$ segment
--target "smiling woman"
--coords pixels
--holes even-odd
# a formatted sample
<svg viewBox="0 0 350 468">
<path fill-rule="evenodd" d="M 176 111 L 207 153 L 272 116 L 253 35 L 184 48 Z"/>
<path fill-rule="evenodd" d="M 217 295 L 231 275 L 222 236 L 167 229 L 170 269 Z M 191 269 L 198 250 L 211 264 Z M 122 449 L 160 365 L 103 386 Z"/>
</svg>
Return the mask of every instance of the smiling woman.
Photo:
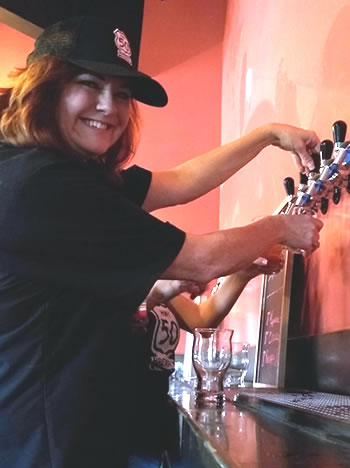
<svg viewBox="0 0 350 468">
<path fill-rule="evenodd" d="M 267 124 L 236 141 L 215 149 L 171 170 L 153 173 L 136 166 L 123 168 L 135 152 L 138 135 L 137 101 L 159 108 L 167 104 L 167 94 L 160 84 L 134 67 L 132 53 L 126 35 L 111 21 L 93 17 L 77 17 L 64 20 L 46 29 L 38 38 L 24 68 L 13 73 L 12 87 L 0 90 L 0 354 L 0 457 L 8 467 L 35 468 L 97 468 L 134 467 L 132 455 L 146 457 L 148 466 L 158 466 L 163 453 L 174 447 L 176 414 L 167 397 L 167 384 L 150 362 L 150 339 L 133 334 L 132 317 L 158 278 L 166 278 L 204 282 L 247 268 L 276 243 L 311 252 L 323 223 L 315 218 L 306 216 L 270 216 L 244 227 L 195 236 L 187 233 L 150 215 L 149 211 L 194 200 L 223 182 L 251 160 L 266 146 L 272 144 L 291 151 L 302 166 L 313 164 L 310 154 L 320 143 L 313 132 L 285 125 Z M 141 426 L 140 404 L 150 408 Z M 144 376 L 142 392 L 148 399 L 140 401 L 139 376 Z M 135 430 L 134 425 L 147 428 L 147 444 L 144 432 Z M 152 380 L 145 378 L 154 371 Z"/>
<path fill-rule="evenodd" d="M 112 77 L 88 72 L 50 55 L 38 58 L 25 69 L 19 69 L 9 73 L 14 87 L 1 89 L 0 106 L 2 110 L 0 132 L 7 142 L 16 145 L 46 146 L 61 149 L 65 147 L 78 157 L 91 158 L 107 163 L 114 175 L 119 175 L 116 171 L 134 155 L 138 140 L 138 125 L 139 117 L 136 101 L 132 98 L 132 91 L 127 83 L 127 78 Z M 87 128 L 101 128 L 107 124 L 106 132 L 93 136 L 93 131 L 87 133 Z"/>
</svg>

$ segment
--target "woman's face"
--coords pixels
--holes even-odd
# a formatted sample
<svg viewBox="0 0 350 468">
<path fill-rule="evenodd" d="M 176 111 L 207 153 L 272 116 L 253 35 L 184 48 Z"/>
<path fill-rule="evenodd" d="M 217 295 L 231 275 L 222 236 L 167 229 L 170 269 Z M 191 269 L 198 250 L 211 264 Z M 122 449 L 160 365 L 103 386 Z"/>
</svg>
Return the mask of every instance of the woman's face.
<svg viewBox="0 0 350 468">
<path fill-rule="evenodd" d="M 123 80 L 119 78 L 93 74 L 89 72 L 80 73 L 64 87 L 59 101 L 57 115 L 60 132 L 68 146 L 76 152 L 89 158 L 101 155 L 117 142 L 126 128 L 129 120 L 129 108 L 131 92 Z"/>
</svg>

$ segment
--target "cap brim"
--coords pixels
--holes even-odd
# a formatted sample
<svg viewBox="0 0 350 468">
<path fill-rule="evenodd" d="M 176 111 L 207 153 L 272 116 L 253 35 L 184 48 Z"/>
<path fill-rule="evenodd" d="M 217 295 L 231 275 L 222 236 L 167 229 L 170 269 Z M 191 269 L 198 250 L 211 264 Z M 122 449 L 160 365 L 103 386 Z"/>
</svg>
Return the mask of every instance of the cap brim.
<svg viewBox="0 0 350 468">
<path fill-rule="evenodd" d="M 166 91 L 158 82 L 142 72 L 116 64 L 105 63 L 99 62 L 95 62 L 65 58 L 64 60 L 85 69 L 96 73 L 119 77 L 123 77 L 128 78 L 133 96 L 133 98 L 141 102 L 152 106 L 163 107 L 168 103 L 168 97 Z"/>
</svg>

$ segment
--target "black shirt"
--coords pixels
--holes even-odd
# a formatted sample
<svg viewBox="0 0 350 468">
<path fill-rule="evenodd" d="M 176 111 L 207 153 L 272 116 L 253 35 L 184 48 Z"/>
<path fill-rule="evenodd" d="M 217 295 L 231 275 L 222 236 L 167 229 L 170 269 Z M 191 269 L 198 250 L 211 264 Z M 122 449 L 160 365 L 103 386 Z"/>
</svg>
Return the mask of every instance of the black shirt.
<svg viewBox="0 0 350 468">
<path fill-rule="evenodd" d="M 154 282 L 176 257 L 184 242 L 184 233 L 168 223 L 163 223 L 140 208 L 149 188 L 151 174 L 137 167 L 125 171 L 119 184 L 108 182 L 103 171 L 54 151 L 32 148 L 16 148 L 4 145 L 0 149 L 0 467 L 5 468 L 95 468 L 123 467 L 128 450 L 129 437 L 128 414 L 132 403 L 129 385 L 133 352 L 130 328 L 130 316 L 145 297 Z"/>
<path fill-rule="evenodd" d="M 132 380 L 134 382 L 130 389 L 134 394 L 134 401 L 131 414 L 133 418 L 132 439 L 134 452 L 143 455 L 158 457 L 165 450 L 175 456 L 178 440 L 178 415 L 175 405 L 168 396 L 169 384 L 169 377 L 174 370 L 175 364 L 175 352 L 179 339 L 179 326 L 175 317 L 167 307 L 158 306 L 149 312 L 146 319 L 134 319 L 132 336 L 134 353 Z"/>
</svg>

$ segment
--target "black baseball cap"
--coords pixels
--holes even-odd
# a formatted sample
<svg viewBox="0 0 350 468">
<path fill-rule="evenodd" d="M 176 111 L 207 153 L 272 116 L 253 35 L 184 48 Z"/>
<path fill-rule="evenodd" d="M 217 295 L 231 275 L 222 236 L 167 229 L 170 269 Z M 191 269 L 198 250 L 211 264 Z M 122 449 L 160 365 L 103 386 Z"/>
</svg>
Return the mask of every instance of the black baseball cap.
<svg viewBox="0 0 350 468">
<path fill-rule="evenodd" d="M 128 83 L 135 99 L 146 104 L 158 107 L 164 107 L 168 101 L 167 93 L 162 86 L 148 75 L 138 71 L 132 62 L 132 53 L 129 42 L 124 32 L 119 29 L 110 21 L 101 17 L 83 16 L 77 16 L 61 20 L 45 29 L 36 40 L 34 49 L 26 60 L 28 64 L 44 56 L 54 56 L 64 61 L 71 63 L 91 72 L 118 77 L 124 77 L 128 79 Z"/>
</svg>

